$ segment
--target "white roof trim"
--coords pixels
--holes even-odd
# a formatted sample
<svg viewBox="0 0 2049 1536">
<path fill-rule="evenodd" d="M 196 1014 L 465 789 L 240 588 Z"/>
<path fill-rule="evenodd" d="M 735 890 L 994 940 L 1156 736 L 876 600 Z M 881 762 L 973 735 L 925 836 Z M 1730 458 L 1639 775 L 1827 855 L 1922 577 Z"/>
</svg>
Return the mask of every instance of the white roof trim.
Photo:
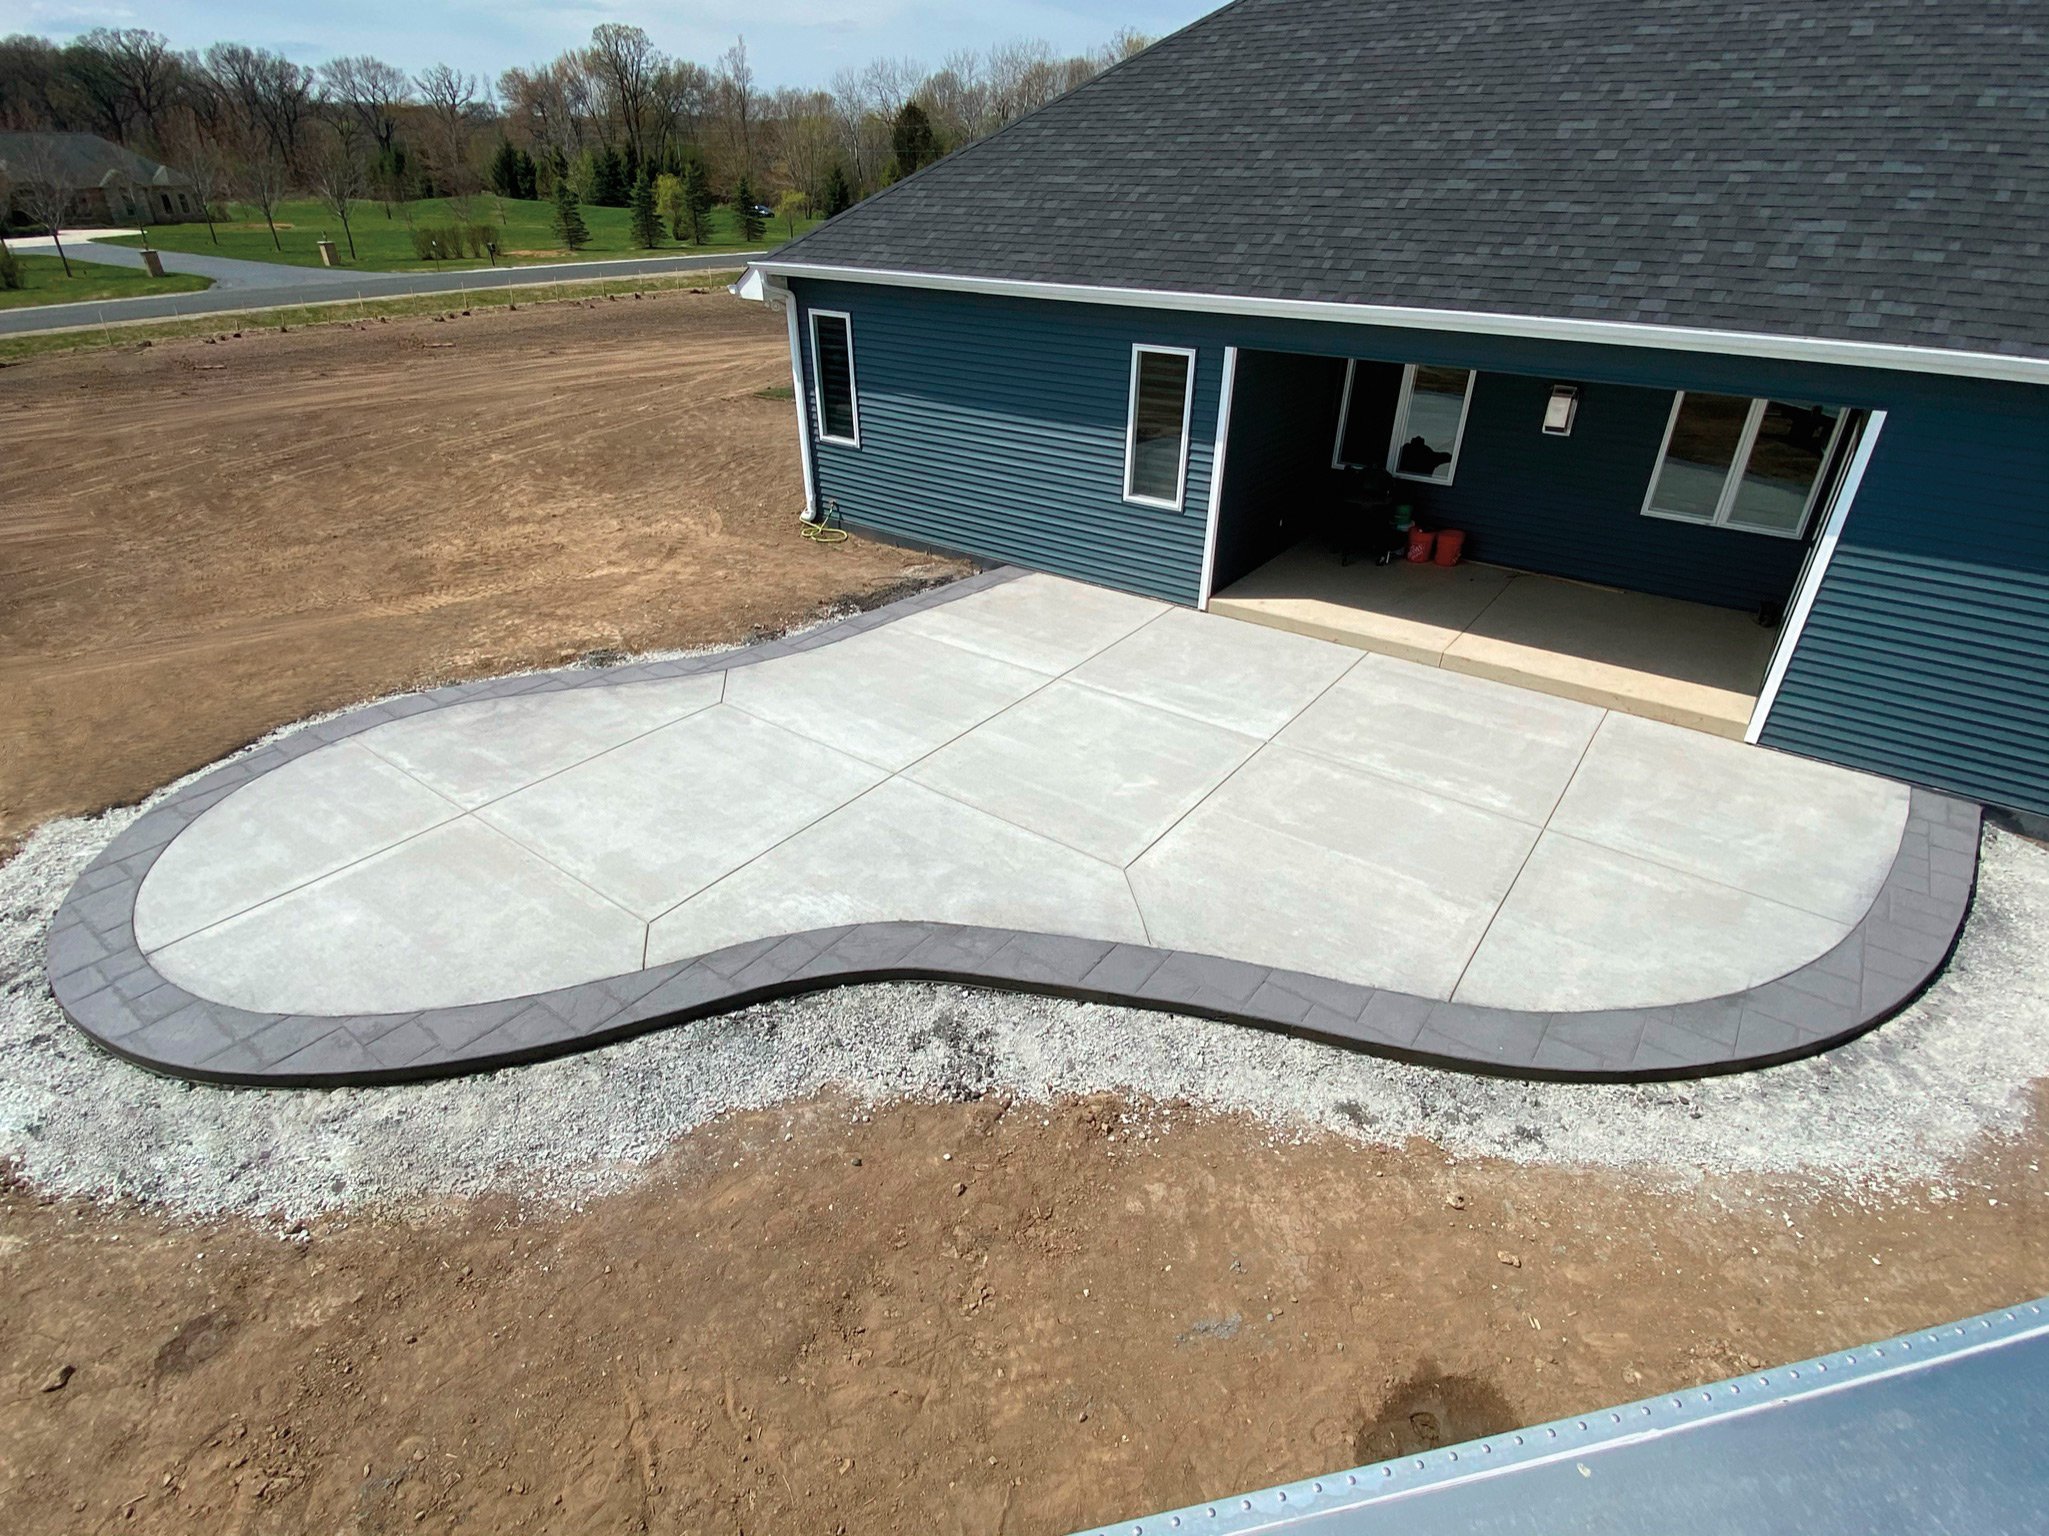
<svg viewBox="0 0 2049 1536">
<path fill-rule="evenodd" d="M 2049 359 L 1846 340 L 1541 316 L 1305 300 L 1267 299 L 1210 293 L 1026 281 L 773 260 L 751 263 L 747 273 L 969 292 L 1009 297 L 1318 321 L 1682 351 L 1970 377 L 2031 384 L 2049 384 Z M 734 290 L 750 298 L 746 277 Z"/>
</svg>

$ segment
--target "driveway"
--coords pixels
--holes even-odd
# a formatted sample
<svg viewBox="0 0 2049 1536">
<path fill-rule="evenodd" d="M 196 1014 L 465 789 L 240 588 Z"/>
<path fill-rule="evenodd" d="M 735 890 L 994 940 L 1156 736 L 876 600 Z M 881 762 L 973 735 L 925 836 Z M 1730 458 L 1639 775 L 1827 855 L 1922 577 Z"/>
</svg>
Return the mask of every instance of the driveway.
<svg viewBox="0 0 2049 1536">
<path fill-rule="evenodd" d="M 1962 919 L 1975 859 L 1976 810 L 1889 782 L 1575 702 L 1045 576 L 994 573 L 789 643 L 604 673 L 546 674 L 395 700 L 282 740 L 148 815 L 83 879 L 52 935 L 52 974 L 72 1016 L 117 1050 L 197 1075 L 361 1076 L 515 1057 L 824 981 L 933 974 L 1177 1006 L 1490 1069 L 1625 1076 L 1782 1058 L 1865 1028 L 1928 979 Z M 153 998 L 111 1020 L 93 1014 L 93 995 Z M 185 1034 L 147 1034 L 174 1013 Z"/>
<path fill-rule="evenodd" d="M 215 286 L 202 292 L 0 310 L 0 335 L 29 334 L 95 324 L 222 313 L 284 305 L 469 290 L 707 270 L 731 270 L 760 252 L 692 256 L 655 256 L 442 272 L 379 272 L 294 266 L 180 252 L 159 252 L 166 271 L 212 277 Z M 138 269 L 143 265 L 139 250 L 67 236 L 66 250 L 79 259 Z M 9 241 L 15 250 L 48 249 L 48 239 Z"/>
</svg>

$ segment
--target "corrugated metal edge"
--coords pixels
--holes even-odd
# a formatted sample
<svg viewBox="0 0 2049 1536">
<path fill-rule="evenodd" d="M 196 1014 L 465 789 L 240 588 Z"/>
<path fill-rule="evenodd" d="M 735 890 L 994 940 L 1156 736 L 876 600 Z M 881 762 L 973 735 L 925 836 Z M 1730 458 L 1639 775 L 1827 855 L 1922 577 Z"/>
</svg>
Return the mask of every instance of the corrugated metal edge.
<svg viewBox="0 0 2049 1536">
<path fill-rule="evenodd" d="M 1094 1528 L 1076 1536 L 1245 1536 L 1254 1532 L 1281 1531 L 1306 1521 L 1401 1498 L 1445 1485 L 1498 1475 L 1595 1450 L 1878 1380 L 2049 1332 L 2049 1300 L 2038 1300 L 1938 1327 L 1756 1373 L 1482 1439 Z"/>
</svg>

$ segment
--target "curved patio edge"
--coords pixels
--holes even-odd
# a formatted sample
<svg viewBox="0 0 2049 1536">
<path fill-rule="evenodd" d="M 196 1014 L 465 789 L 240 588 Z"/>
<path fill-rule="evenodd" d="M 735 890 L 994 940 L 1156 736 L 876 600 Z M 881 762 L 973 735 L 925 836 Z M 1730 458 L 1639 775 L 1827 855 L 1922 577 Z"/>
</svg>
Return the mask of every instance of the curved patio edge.
<svg viewBox="0 0 2049 1536">
<path fill-rule="evenodd" d="M 1168 1011 L 1303 1036 L 1414 1063 L 1511 1077 L 1600 1083 L 1678 1079 L 1759 1068 L 1822 1052 L 1885 1022 L 1921 992 L 1946 964 L 1969 910 L 1976 879 L 1982 808 L 1916 787 L 1896 857 L 1871 907 L 1836 947 L 1785 975 L 1745 991 L 1691 1003 L 1584 1012 L 1522 1011 L 1443 1001 L 1218 957 L 1103 940 L 928 922 L 867 923 L 757 939 L 696 958 L 516 999 L 401 1013 L 337 1017 L 256 1013 L 199 997 L 161 976 L 136 944 L 133 921 L 137 893 L 159 854 L 201 813 L 245 783 L 300 755 L 383 723 L 447 705 L 549 690 L 662 679 L 756 663 L 843 638 L 1015 577 L 1005 568 L 933 588 L 800 636 L 676 660 L 487 680 L 388 699 L 291 734 L 203 775 L 136 820 L 81 875 L 53 918 L 46 953 L 51 991 L 73 1024 L 106 1051 L 156 1072 L 200 1082 L 270 1087 L 328 1087 L 393 1083 L 487 1071 L 575 1052 L 772 999 L 852 984 L 911 981 L 957 983 Z"/>
</svg>

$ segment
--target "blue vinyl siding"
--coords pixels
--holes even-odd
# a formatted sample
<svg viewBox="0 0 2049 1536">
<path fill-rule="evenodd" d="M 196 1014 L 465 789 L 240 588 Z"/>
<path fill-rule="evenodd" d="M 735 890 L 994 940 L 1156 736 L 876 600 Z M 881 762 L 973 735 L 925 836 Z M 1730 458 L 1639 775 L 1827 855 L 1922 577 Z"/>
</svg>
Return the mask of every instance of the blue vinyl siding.
<svg viewBox="0 0 2049 1536">
<path fill-rule="evenodd" d="M 863 447 L 815 443 L 817 491 L 857 527 L 1186 603 L 1198 599 L 1224 349 L 1242 349 L 1222 512 L 1229 519 L 1325 494 L 1341 370 L 1325 362 L 1291 378 L 1278 354 L 1463 365 L 1481 372 L 1453 487 L 1414 487 L 1426 514 L 1467 530 L 1474 558 L 1742 609 L 1791 590 L 1806 544 L 1639 516 L 1675 388 L 1886 409 L 1888 421 L 1762 738 L 1766 744 L 2008 805 L 2049 813 L 2049 390 L 1920 374 L 1369 326 L 971 296 L 903 287 L 794 279 L 798 301 L 852 314 Z M 1180 513 L 1132 506 L 1121 498 L 1130 346 L 1139 340 L 1198 349 L 1187 494 Z M 1579 384 L 1582 404 L 1570 439 L 1545 438 L 1537 428 L 1551 382 Z M 1219 524 L 1218 579 L 1224 584 L 1261 553 L 1261 534 Z"/>
<path fill-rule="evenodd" d="M 1179 512 L 1127 503 L 1122 494 L 1132 344 L 1196 346 L 1200 339 L 1176 314 L 1010 305 L 909 290 L 805 282 L 798 285 L 807 313 L 810 306 L 851 312 L 862 441 L 859 449 L 814 440 L 819 496 L 836 504 L 845 521 L 897 537 L 1185 603 L 1198 601 L 1223 360 L 1220 341 L 1198 346 L 1186 489 Z M 807 391 L 813 362 L 804 347 Z"/>
<path fill-rule="evenodd" d="M 1608 384 L 1583 385 L 1575 428 L 1569 437 L 1546 436 L 1539 430 L 1553 379 L 1483 371 L 1476 382 L 1453 485 L 1447 487 L 1402 485 L 1436 523 L 1466 531 L 1470 559 L 1709 604 L 1754 611 L 1764 602 L 1783 604 L 1793 589 L 1805 554 L 1805 541 L 1642 516 L 1642 506 L 1659 454 L 1673 399 L 1673 391 Z"/>
<path fill-rule="evenodd" d="M 2049 390 L 1937 380 L 1922 385 L 1922 398 L 1890 413 L 1762 735 L 1766 744 L 1947 789 L 1985 802 L 2049 814 Z"/>
</svg>

